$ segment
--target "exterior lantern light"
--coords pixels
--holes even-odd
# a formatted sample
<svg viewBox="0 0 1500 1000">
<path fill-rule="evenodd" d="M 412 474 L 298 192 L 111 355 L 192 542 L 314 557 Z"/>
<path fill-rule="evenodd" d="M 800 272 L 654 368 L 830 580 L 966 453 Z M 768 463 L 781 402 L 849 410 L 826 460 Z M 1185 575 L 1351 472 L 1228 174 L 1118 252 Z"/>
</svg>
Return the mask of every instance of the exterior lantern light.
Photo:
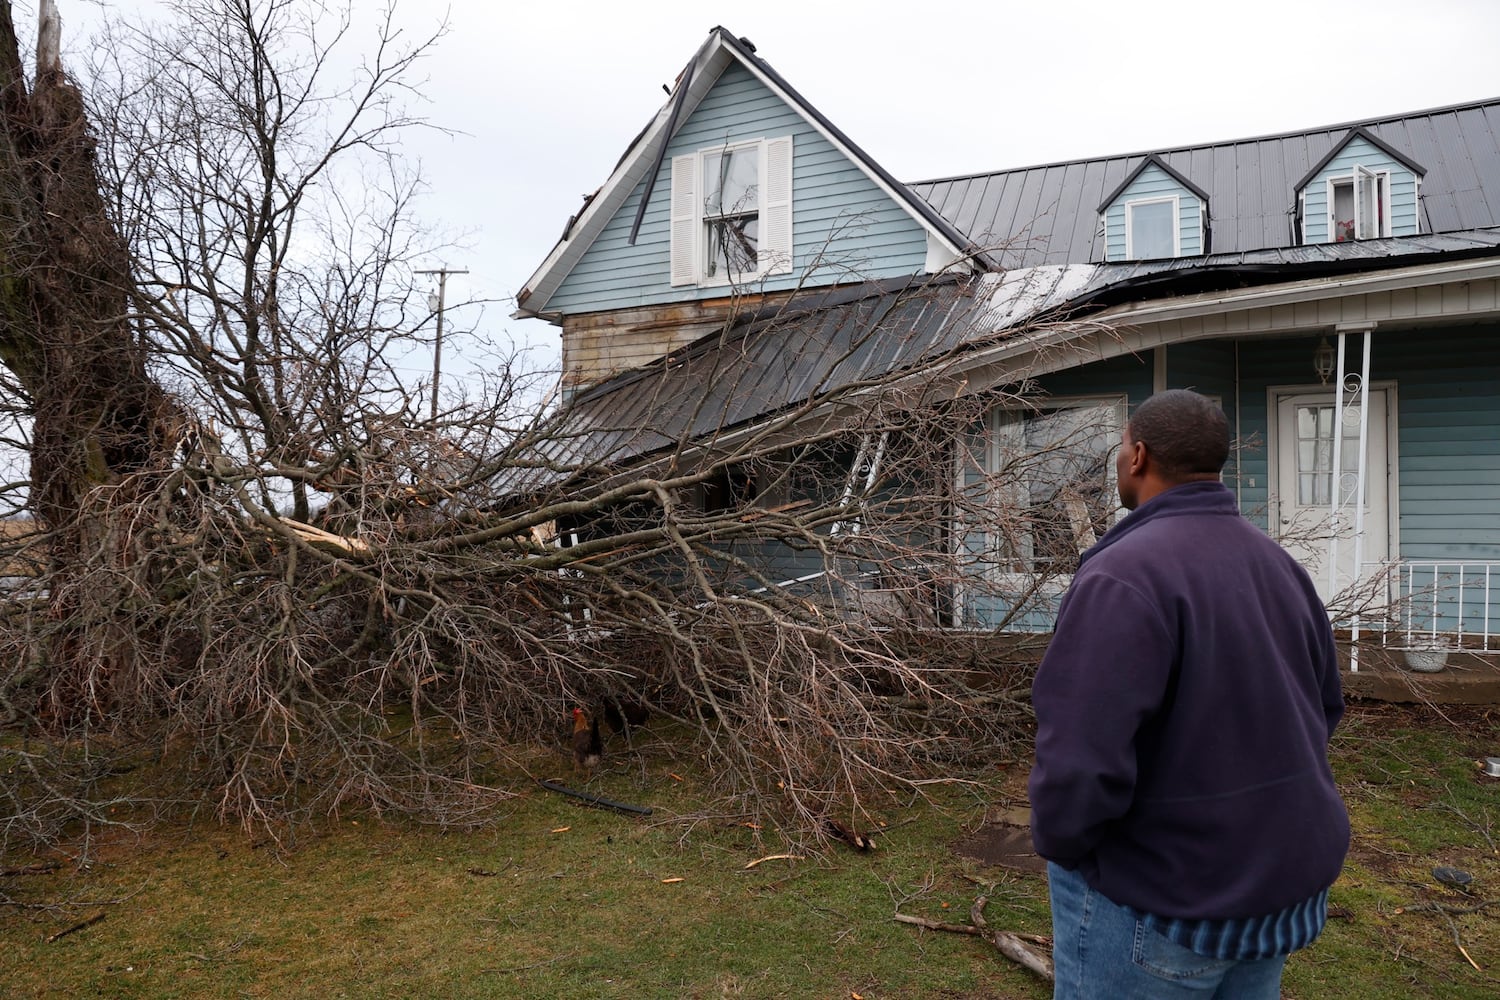
<svg viewBox="0 0 1500 1000">
<path fill-rule="evenodd" d="M 1333 373 L 1336 361 L 1336 352 L 1325 335 L 1320 340 L 1314 352 L 1313 361 L 1314 369 L 1322 384 L 1328 384 Z"/>
</svg>

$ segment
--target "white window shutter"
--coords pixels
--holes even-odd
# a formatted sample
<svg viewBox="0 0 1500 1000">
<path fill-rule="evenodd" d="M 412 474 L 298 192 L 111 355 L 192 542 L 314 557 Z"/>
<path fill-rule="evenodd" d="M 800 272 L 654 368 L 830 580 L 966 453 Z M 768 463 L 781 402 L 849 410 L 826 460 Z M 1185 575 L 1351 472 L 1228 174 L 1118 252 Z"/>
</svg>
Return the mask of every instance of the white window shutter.
<svg viewBox="0 0 1500 1000">
<path fill-rule="evenodd" d="M 691 285 L 697 282 L 698 274 L 697 247 L 698 243 L 697 174 L 698 157 L 696 153 L 672 157 L 671 164 L 670 249 L 670 282 L 672 286 Z"/>
<path fill-rule="evenodd" d="M 758 252 L 764 259 L 763 274 L 791 273 L 792 269 L 792 178 L 793 138 L 789 136 L 768 140 L 765 145 L 765 189 L 760 244 Z"/>
</svg>

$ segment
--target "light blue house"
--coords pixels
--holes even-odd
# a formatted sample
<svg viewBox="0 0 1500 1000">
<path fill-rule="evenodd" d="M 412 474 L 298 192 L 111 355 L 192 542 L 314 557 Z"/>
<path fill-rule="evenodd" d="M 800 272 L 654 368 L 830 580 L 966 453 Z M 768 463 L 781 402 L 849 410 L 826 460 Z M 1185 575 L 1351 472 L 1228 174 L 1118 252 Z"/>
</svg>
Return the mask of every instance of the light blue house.
<svg viewBox="0 0 1500 1000">
<path fill-rule="evenodd" d="M 1439 636 L 1472 648 L 1500 649 L 1500 99 L 1274 135 L 908 183 L 897 182 L 740 40 L 716 27 L 678 79 L 675 90 L 519 294 L 519 313 L 559 324 L 576 460 L 619 466 L 757 433 L 836 387 L 942 368 L 956 399 L 963 399 L 944 449 L 955 504 L 916 539 L 955 573 L 934 573 L 921 599 L 929 622 L 952 627 L 1045 628 L 1075 555 L 1117 516 L 1108 457 L 1129 407 L 1164 387 L 1192 387 L 1220 400 L 1237 435 L 1226 477 L 1247 515 L 1304 560 L 1340 622 L 1399 645 Z M 884 441 L 854 436 L 816 468 L 833 490 L 875 485 Z M 764 555 L 763 579 L 804 580 L 818 572 L 802 552 Z M 729 469 L 707 504 L 745 499 L 756 492 L 751 471 Z"/>
</svg>

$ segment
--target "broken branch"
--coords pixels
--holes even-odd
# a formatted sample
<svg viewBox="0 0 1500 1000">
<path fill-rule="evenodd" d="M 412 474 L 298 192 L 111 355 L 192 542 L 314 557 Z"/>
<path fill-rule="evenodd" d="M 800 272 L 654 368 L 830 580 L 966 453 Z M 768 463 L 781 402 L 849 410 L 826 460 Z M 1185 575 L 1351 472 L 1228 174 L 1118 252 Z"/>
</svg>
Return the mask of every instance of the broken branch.
<svg viewBox="0 0 1500 1000">
<path fill-rule="evenodd" d="M 1051 961 L 1026 945 L 1027 940 L 1040 944 L 1048 944 L 1047 939 L 1032 935 L 1022 935 L 1007 931 L 990 931 L 982 912 L 988 901 L 988 896 L 980 896 L 971 908 L 972 924 L 951 924 L 900 913 L 893 915 L 896 921 L 922 927 L 926 929 L 979 936 L 990 942 L 1001 954 L 1049 983 L 1055 978 Z"/>
<path fill-rule="evenodd" d="M 52 943 L 64 937 L 102 921 L 107 915 L 102 911 L 90 917 L 71 926 L 50 935 L 45 939 L 47 943 Z"/>
</svg>

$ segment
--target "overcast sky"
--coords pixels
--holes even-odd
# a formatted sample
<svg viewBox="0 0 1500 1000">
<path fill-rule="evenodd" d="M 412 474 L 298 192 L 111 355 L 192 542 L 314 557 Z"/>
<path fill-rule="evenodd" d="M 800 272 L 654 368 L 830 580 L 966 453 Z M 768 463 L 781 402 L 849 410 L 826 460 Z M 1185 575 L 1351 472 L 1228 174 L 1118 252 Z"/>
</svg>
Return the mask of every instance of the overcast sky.
<svg viewBox="0 0 1500 1000">
<path fill-rule="evenodd" d="M 450 226 L 469 230 L 468 246 L 432 263 L 471 271 L 449 281 L 449 299 L 495 298 L 484 313 L 454 318 L 556 354 L 556 329 L 538 321 L 511 321 L 514 295 L 554 245 L 569 215 L 606 179 L 621 153 L 667 98 L 664 90 L 717 23 L 746 38 L 803 96 L 900 180 L 912 181 L 1097 155 L 1140 151 L 1346 122 L 1500 95 L 1500 4 L 1489 0 L 1260 0 L 1238 3 L 1179 0 L 1050 0 L 964 4 L 763 0 L 754 4 L 556 0 L 451 0 L 448 33 L 424 68 L 427 118 L 462 134 L 413 136 L 411 147 L 430 179 L 429 215 Z M 406 0 L 403 21 L 430 25 L 442 15 L 440 2 Z M 58 0 L 66 24 L 74 0 Z"/>
</svg>

